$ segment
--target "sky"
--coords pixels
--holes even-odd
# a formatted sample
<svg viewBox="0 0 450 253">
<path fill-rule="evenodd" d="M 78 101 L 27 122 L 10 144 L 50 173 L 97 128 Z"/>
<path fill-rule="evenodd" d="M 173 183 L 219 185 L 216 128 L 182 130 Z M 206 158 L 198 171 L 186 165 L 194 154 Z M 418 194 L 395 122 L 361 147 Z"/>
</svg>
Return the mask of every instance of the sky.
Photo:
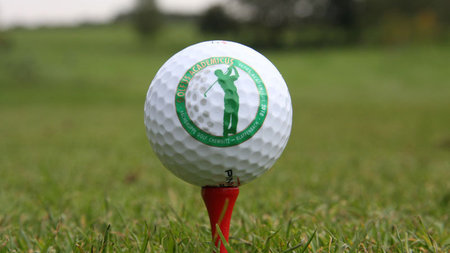
<svg viewBox="0 0 450 253">
<path fill-rule="evenodd" d="M 6 28 L 19 25 L 31 27 L 43 25 L 68 25 L 86 22 L 105 22 L 114 18 L 117 14 L 130 9 L 134 6 L 136 0 L 0 0 L 0 28 Z M 163 12 L 170 13 L 179 13 L 196 14 L 200 13 L 212 5 L 226 1 L 227 0 L 156 0 L 156 4 Z"/>
</svg>

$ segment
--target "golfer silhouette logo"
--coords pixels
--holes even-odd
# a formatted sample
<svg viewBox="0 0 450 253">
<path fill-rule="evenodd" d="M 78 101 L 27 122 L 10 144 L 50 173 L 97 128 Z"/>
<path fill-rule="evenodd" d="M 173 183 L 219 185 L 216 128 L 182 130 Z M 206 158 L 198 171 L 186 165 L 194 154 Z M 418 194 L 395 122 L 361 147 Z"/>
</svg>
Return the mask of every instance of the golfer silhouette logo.
<svg viewBox="0 0 450 253">
<path fill-rule="evenodd" d="M 239 74 L 236 68 L 232 64 L 224 74 L 222 70 L 218 69 L 214 72 L 218 79 L 210 86 L 204 94 L 205 97 L 207 97 L 207 93 L 217 82 L 224 91 L 224 99 L 223 136 L 226 137 L 230 135 L 235 135 L 237 131 L 238 118 L 239 106 L 239 97 L 235 83 L 235 81 L 239 78 Z"/>
<path fill-rule="evenodd" d="M 193 64 L 184 74 L 178 83 L 175 95 L 175 107 L 178 118 L 184 129 L 194 138 L 200 142 L 210 146 L 221 147 L 229 147 L 241 144 L 255 135 L 263 124 L 267 114 L 268 106 L 267 90 L 261 77 L 251 66 L 235 58 L 219 56 L 207 58 Z"/>
</svg>

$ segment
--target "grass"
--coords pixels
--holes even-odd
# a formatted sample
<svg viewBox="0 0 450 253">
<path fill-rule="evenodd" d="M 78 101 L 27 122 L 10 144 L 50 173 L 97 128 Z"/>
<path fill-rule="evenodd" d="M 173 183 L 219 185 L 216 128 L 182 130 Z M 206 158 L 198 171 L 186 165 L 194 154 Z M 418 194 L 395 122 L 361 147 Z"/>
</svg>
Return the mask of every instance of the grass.
<svg viewBox="0 0 450 253">
<path fill-rule="evenodd" d="M 143 105 L 148 85 L 158 69 L 170 55 L 191 43 L 206 39 L 192 30 L 170 29 L 145 47 L 127 27 L 106 27 L 61 29 L 19 30 L 8 33 L 14 47 L 0 51 L 0 252 L 210 252 L 213 248 L 210 238 L 209 224 L 198 187 L 188 185 L 175 177 L 159 163 L 146 139 L 143 123 Z M 422 46 L 375 48 L 333 49 L 309 51 L 264 51 L 284 75 L 293 98 L 294 118 L 291 139 L 283 155 L 270 172 L 242 187 L 233 215 L 229 248 L 236 252 L 448 252 L 450 248 L 449 214 L 450 204 L 450 86 L 448 80 L 449 46 Z"/>
</svg>

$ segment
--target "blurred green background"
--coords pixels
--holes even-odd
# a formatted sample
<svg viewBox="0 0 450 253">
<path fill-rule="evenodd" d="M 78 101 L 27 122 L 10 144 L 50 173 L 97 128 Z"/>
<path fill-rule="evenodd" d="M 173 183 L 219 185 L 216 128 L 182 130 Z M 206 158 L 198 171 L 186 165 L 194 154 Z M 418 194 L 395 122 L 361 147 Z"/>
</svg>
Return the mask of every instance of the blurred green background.
<svg viewBox="0 0 450 253">
<path fill-rule="evenodd" d="M 376 1 L 368 0 L 224 1 L 195 15 L 161 12 L 157 3 L 141 0 L 133 10 L 120 12 L 106 23 L 83 22 L 71 25 L 36 25 L 32 28 L 16 25 L 4 27 L 0 34 L 0 252 L 210 252 L 213 247 L 210 242 L 209 225 L 198 188 L 184 183 L 162 167 L 148 144 L 143 123 L 143 106 L 148 86 L 161 65 L 174 53 L 193 43 L 211 39 L 229 39 L 253 46 L 269 58 L 278 68 L 287 82 L 292 98 L 294 113 L 292 134 L 286 150 L 272 170 L 253 182 L 243 186 L 233 214 L 230 243 L 235 252 L 410 252 L 448 252 L 450 248 L 450 158 L 449 1 Z"/>
</svg>

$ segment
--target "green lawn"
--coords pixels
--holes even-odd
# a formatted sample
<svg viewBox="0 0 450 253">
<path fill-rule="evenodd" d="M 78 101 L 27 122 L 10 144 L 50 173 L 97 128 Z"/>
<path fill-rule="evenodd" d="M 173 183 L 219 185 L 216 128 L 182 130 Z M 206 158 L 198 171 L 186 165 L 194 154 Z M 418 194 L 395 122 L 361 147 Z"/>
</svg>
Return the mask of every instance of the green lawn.
<svg viewBox="0 0 450 253">
<path fill-rule="evenodd" d="M 89 28 L 25 30 L 9 31 L 12 47 L 0 51 L 0 252 L 140 252 L 211 252 L 213 247 L 210 241 L 209 222 L 200 195 L 200 189 L 178 179 L 161 165 L 148 144 L 143 123 L 143 106 L 148 86 L 159 67 L 175 52 L 190 44 L 207 38 L 190 29 L 170 29 L 146 46 L 126 27 L 93 27 Z M 327 49 L 308 51 L 262 51 L 274 63 L 286 79 L 292 96 L 294 113 L 293 131 L 285 152 L 269 173 L 242 187 L 232 219 L 230 246 L 237 252 L 329 252 L 448 252 L 450 248 L 450 89 L 448 66 L 450 55 L 450 46 L 421 46 L 390 48 Z"/>
</svg>

